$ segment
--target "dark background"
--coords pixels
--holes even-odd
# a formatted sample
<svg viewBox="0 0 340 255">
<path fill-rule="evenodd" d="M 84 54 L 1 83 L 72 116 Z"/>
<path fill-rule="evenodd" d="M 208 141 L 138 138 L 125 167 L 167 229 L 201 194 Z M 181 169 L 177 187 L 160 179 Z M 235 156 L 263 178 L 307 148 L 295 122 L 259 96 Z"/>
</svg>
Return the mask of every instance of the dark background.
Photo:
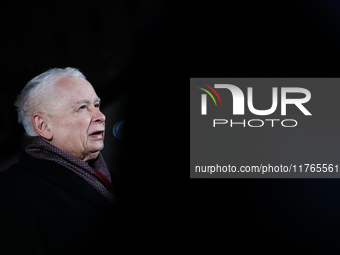
<svg viewBox="0 0 340 255">
<path fill-rule="evenodd" d="M 170 100 L 169 95 L 180 94 L 185 98 L 185 81 L 184 71 L 187 66 L 187 54 L 184 49 L 186 44 L 185 33 L 190 30 L 183 12 L 176 1 L 133 0 L 129 1 L 61 1 L 37 3 L 33 1 L 25 2 L 2 1 L 0 9 L 1 29 L 1 80 L 2 98 L 0 107 L 3 123 L 0 127 L 1 156 L 0 161 L 6 163 L 20 152 L 20 142 L 23 129 L 17 122 L 16 110 L 13 104 L 17 96 L 28 81 L 37 75 L 53 67 L 75 67 L 80 69 L 94 87 L 102 102 L 101 109 L 112 114 L 107 116 L 106 139 L 104 153 L 108 162 L 113 162 L 113 183 L 118 193 L 125 214 L 122 221 L 124 231 L 135 245 L 126 248 L 138 248 L 145 241 L 144 245 L 149 245 L 149 240 L 162 239 L 161 229 L 167 230 L 182 216 L 183 210 L 175 201 L 183 196 L 183 180 L 177 173 L 181 171 L 187 178 L 185 163 L 188 143 L 178 131 L 185 132 L 186 124 L 182 122 L 182 126 L 175 124 L 187 110 L 177 106 Z M 114 122 L 123 119 L 129 120 L 124 140 L 120 141 L 113 137 L 111 131 Z M 114 239 L 109 247 L 115 247 Z M 108 151 L 111 146 L 113 152 Z M 174 143 L 177 148 L 173 150 Z"/>
<path fill-rule="evenodd" d="M 339 180 L 229 180 L 225 179 L 207 180 L 189 180 L 189 77 L 339 77 L 339 48 L 340 8 L 335 1 L 308 0 L 294 1 L 271 1 L 232 0 L 226 1 L 85 1 L 77 2 L 63 1 L 40 4 L 5 1 L 1 2 L 1 81 L 2 97 L 0 110 L 3 121 L 0 132 L 3 160 L 18 152 L 22 129 L 16 122 L 16 115 L 13 103 L 17 95 L 29 79 L 52 67 L 74 66 L 80 69 L 94 86 L 98 95 L 103 99 L 102 109 L 126 94 L 126 117 L 130 123 L 127 130 L 127 138 L 122 147 L 118 173 L 115 183 L 130 220 L 131 236 L 144 241 L 143 245 L 154 247 L 158 242 L 166 243 L 166 248 L 176 247 L 179 242 L 187 243 L 192 248 L 229 249 L 231 244 L 236 245 L 239 250 L 245 249 L 291 253 L 301 248 L 305 251 L 317 251 L 332 246 L 339 232 Z M 321 241 L 328 241 L 327 245 L 320 245 Z"/>
</svg>

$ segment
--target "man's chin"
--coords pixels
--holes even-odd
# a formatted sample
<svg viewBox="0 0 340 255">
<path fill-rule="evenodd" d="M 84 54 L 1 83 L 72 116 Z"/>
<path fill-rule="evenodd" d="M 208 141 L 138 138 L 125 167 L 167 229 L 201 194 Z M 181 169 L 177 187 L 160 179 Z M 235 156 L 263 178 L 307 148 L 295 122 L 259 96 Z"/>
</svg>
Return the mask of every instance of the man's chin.
<svg viewBox="0 0 340 255">
<path fill-rule="evenodd" d="M 83 160 L 84 161 L 86 162 L 94 160 L 97 158 L 100 152 L 101 151 L 94 151 L 96 152 L 91 152 L 86 154 Z"/>
<path fill-rule="evenodd" d="M 101 151 L 104 147 L 104 143 L 101 139 L 100 141 L 94 141 L 90 143 L 92 144 L 88 144 L 88 151 L 93 152 Z"/>
<path fill-rule="evenodd" d="M 104 143 L 102 142 L 97 142 L 99 143 L 87 147 L 87 152 L 84 159 L 83 159 L 85 162 L 96 159 L 98 156 L 100 152 L 104 147 Z"/>
</svg>

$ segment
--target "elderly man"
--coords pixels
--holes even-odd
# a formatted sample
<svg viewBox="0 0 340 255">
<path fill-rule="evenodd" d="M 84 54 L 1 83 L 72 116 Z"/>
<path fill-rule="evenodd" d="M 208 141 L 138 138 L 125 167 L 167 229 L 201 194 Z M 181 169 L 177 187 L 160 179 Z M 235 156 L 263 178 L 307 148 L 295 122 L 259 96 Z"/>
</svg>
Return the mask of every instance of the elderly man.
<svg viewBox="0 0 340 255">
<path fill-rule="evenodd" d="M 116 216 L 117 200 L 111 181 L 110 173 L 100 152 L 104 147 L 105 117 L 100 110 L 100 100 L 92 86 L 78 69 L 68 67 L 64 69 L 57 68 L 51 69 L 37 76 L 27 83 L 15 103 L 18 108 L 19 122 L 23 124 L 25 131 L 22 141 L 22 151 L 18 163 L 1 173 L 0 178 L 0 254 L 81 254 L 110 249 L 107 242 L 115 226 L 113 220 Z"/>
</svg>

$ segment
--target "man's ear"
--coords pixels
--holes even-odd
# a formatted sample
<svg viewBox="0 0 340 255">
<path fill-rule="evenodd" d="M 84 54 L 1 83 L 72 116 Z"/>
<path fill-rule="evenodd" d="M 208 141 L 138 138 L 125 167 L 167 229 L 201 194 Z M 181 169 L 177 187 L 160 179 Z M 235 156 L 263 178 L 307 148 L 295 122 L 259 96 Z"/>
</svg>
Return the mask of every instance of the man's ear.
<svg viewBox="0 0 340 255">
<path fill-rule="evenodd" d="M 32 123 L 36 133 L 42 137 L 48 140 L 52 140 L 53 136 L 52 131 L 46 121 L 48 120 L 42 114 L 38 113 L 37 113 L 33 115 L 32 119 Z"/>
</svg>

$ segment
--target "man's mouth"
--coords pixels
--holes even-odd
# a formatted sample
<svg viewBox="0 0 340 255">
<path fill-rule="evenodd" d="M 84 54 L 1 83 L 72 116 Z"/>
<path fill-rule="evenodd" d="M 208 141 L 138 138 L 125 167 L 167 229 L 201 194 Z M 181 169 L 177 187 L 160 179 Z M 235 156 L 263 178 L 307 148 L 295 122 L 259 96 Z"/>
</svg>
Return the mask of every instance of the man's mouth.
<svg viewBox="0 0 340 255">
<path fill-rule="evenodd" d="M 104 131 L 98 131 L 91 133 L 89 136 L 96 139 L 101 138 L 102 140 L 104 133 Z"/>
</svg>

